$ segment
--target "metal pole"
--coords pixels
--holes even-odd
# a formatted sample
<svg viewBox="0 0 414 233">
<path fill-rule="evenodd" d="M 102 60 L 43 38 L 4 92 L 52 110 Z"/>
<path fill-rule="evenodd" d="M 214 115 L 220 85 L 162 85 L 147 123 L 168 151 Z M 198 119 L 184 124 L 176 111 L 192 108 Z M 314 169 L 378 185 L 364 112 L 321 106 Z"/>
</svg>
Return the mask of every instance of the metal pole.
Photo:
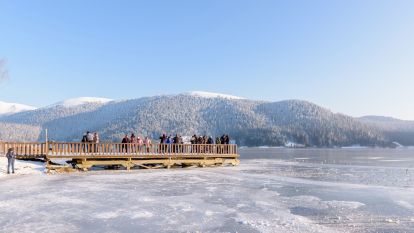
<svg viewBox="0 0 414 233">
<path fill-rule="evenodd" d="M 45 138 L 46 152 L 46 156 L 47 156 L 49 151 L 48 138 L 48 129 L 45 129 Z"/>
</svg>

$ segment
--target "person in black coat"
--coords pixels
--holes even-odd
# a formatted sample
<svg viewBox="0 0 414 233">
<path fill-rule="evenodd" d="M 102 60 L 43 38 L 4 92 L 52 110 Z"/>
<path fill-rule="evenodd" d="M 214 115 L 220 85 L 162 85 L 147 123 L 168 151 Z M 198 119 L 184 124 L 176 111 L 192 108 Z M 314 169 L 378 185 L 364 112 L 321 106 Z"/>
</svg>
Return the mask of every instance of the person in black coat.
<svg viewBox="0 0 414 233">
<path fill-rule="evenodd" d="M 159 140 L 160 138 L 160 143 L 162 144 L 166 143 L 167 136 L 165 135 L 167 134 L 163 134 L 162 136 L 160 136 Z"/>
<path fill-rule="evenodd" d="M 127 134 L 126 134 L 122 140 L 122 145 L 123 143 L 122 147 L 122 151 L 127 153 L 128 152 L 128 148 L 127 144 L 130 143 L 130 140 Z"/>
</svg>

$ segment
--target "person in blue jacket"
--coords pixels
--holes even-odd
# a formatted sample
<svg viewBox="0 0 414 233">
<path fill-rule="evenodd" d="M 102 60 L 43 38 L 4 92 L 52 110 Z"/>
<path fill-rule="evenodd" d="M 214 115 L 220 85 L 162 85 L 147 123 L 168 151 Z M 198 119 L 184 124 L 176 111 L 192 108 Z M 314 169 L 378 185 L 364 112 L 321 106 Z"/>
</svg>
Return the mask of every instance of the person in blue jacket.
<svg viewBox="0 0 414 233">
<path fill-rule="evenodd" d="M 10 174 L 10 169 L 11 167 L 12 173 L 15 173 L 14 168 L 14 167 L 16 155 L 13 148 L 9 148 L 7 153 L 6 156 L 8 160 L 7 170 L 7 174 Z"/>
</svg>

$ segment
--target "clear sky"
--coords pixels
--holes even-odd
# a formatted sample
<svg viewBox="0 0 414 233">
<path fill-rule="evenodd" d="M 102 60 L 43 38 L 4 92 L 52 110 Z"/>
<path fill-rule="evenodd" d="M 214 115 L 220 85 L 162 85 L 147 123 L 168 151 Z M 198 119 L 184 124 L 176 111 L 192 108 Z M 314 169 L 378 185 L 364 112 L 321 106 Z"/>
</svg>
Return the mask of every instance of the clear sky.
<svg viewBox="0 0 414 233">
<path fill-rule="evenodd" d="M 46 1 L 0 0 L 0 58 L 6 58 L 11 79 L 0 85 L 0 100 L 42 106 L 65 99 L 82 96 L 91 96 L 121 99 L 164 94 L 171 94 L 197 90 L 225 93 L 255 99 L 275 101 L 287 99 L 302 99 L 314 102 L 335 111 L 355 116 L 369 115 L 384 115 L 414 120 L 414 0 L 356 0 L 314 1 L 302 0 L 276 1 L 255 0 L 157 1 L 94 1 L 90 0 Z"/>
</svg>

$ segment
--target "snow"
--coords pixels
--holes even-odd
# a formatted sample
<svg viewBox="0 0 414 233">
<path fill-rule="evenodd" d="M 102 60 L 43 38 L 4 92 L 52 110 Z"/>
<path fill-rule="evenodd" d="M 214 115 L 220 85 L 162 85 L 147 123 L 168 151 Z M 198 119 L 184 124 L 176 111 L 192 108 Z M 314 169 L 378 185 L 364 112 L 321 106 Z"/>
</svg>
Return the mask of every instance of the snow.
<svg viewBox="0 0 414 233">
<path fill-rule="evenodd" d="M 8 115 L 20 112 L 34 110 L 37 108 L 35 107 L 26 105 L 15 103 L 9 103 L 1 101 L 0 102 L 0 115 Z"/>
<path fill-rule="evenodd" d="M 246 98 L 231 95 L 225 94 L 215 93 L 211 92 L 199 91 L 194 91 L 186 93 L 187 95 L 199 97 L 206 98 L 216 98 L 233 99 L 244 99 Z"/>
<path fill-rule="evenodd" d="M 61 106 L 69 108 L 72 107 L 80 106 L 81 105 L 91 103 L 104 104 L 113 101 L 112 99 L 95 97 L 80 97 L 78 98 L 74 98 L 59 102 L 48 107 L 50 107 Z"/>
<path fill-rule="evenodd" d="M 369 148 L 365 146 L 355 145 L 351 145 L 353 146 L 344 146 L 340 148 L 343 149 L 364 149 Z"/>
<path fill-rule="evenodd" d="M 15 174 L 9 175 L 7 173 L 7 158 L 3 156 L 0 156 L 0 179 L 9 176 L 31 175 L 34 175 L 43 174 L 43 173 L 45 169 L 44 163 L 40 162 L 28 161 L 15 160 Z"/>
</svg>

